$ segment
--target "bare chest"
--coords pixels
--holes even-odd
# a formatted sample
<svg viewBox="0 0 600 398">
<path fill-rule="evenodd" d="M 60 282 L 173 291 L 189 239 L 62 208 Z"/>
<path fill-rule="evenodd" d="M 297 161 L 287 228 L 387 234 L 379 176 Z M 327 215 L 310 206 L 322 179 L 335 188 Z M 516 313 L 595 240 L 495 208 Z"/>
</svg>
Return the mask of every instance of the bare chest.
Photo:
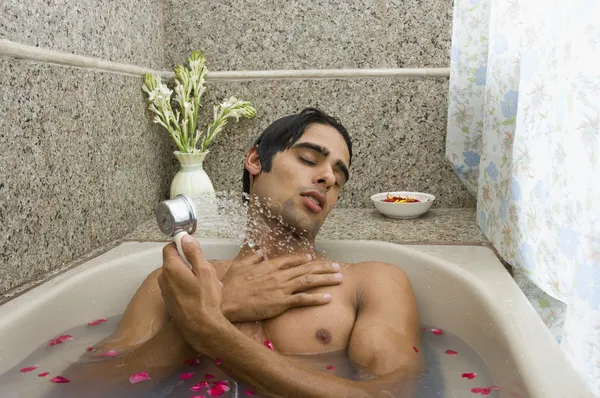
<svg viewBox="0 0 600 398">
<path fill-rule="evenodd" d="M 325 292 L 332 294 L 332 301 L 326 305 L 295 308 L 291 309 L 280 315 L 265 321 L 243 323 L 236 325 L 239 330 L 260 343 L 269 340 L 277 351 L 284 354 L 307 354 L 327 352 L 347 348 L 356 316 L 354 301 L 350 292 L 342 285 L 334 287 L 311 289 L 310 293 Z"/>
</svg>

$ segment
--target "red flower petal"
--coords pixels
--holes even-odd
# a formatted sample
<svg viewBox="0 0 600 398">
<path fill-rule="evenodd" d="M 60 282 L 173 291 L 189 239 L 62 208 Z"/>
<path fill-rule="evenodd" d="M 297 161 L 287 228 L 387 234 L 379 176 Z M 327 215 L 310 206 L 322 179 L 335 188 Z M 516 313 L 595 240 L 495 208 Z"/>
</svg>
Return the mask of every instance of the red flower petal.
<svg viewBox="0 0 600 398">
<path fill-rule="evenodd" d="M 274 347 L 271 341 L 269 340 L 265 340 L 263 344 L 268 348 L 271 350 L 274 350 Z"/>
<path fill-rule="evenodd" d="M 453 350 L 449 349 L 448 348 L 445 352 L 445 354 L 453 356 L 457 356 L 457 352 Z"/>
<path fill-rule="evenodd" d="M 443 333 L 442 329 L 436 328 L 432 329 L 431 328 L 431 332 L 436 335 L 442 335 Z"/>
<path fill-rule="evenodd" d="M 63 341 L 70 341 L 74 340 L 72 336 L 70 335 L 62 335 L 57 338 L 57 339 Z"/>
<path fill-rule="evenodd" d="M 417 349 L 414 345 L 413 347 L 413 350 L 417 353 L 419 353 L 418 347 Z"/>
<path fill-rule="evenodd" d="M 138 372 L 140 373 L 135 373 L 130 376 L 129 377 L 129 382 L 132 384 L 140 383 L 140 382 L 151 379 L 147 372 Z"/>
<path fill-rule="evenodd" d="M 476 394 L 479 393 L 483 395 L 489 395 L 491 391 L 489 388 L 473 388 L 472 387 L 471 392 Z"/>
<path fill-rule="evenodd" d="M 27 373 L 32 371 L 38 368 L 39 365 L 34 365 L 32 366 L 26 367 L 21 369 L 20 372 L 23 373 Z"/>
<path fill-rule="evenodd" d="M 107 321 L 107 319 L 105 318 L 101 318 L 93 321 L 88 322 L 89 327 L 90 326 L 94 326 L 98 325 Z"/>
<path fill-rule="evenodd" d="M 212 387 L 207 391 L 209 396 L 213 397 L 217 397 L 222 395 L 225 391 L 223 388 L 223 386 L 218 385 L 213 387 Z"/>
<path fill-rule="evenodd" d="M 203 389 L 204 388 L 208 387 L 209 383 L 205 381 L 198 383 L 194 385 L 189 389 L 192 391 L 199 391 Z"/>
<path fill-rule="evenodd" d="M 49 380 L 53 383 L 69 383 L 70 381 L 70 380 L 64 377 L 60 376 L 57 376 Z"/>
<path fill-rule="evenodd" d="M 195 358 L 193 359 L 189 359 L 184 361 L 184 363 L 189 364 L 191 366 L 195 367 L 199 365 L 200 364 L 200 360 L 199 358 Z"/>
<path fill-rule="evenodd" d="M 86 352 L 92 352 L 96 350 L 92 347 L 88 347 L 86 350 L 88 351 Z"/>
<path fill-rule="evenodd" d="M 103 353 L 101 356 L 106 357 L 115 357 L 119 355 L 119 354 L 116 350 L 112 349 L 108 351 Z"/>
<path fill-rule="evenodd" d="M 180 375 L 180 379 L 183 380 L 187 380 L 192 379 L 195 373 L 194 372 L 190 372 L 188 373 L 184 373 Z"/>
<path fill-rule="evenodd" d="M 476 373 L 463 373 L 462 376 L 462 378 L 473 379 L 476 377 Z"/>
<path fill-rule="evenodd" d="M 221 365 L 222 362 L 221 359 L 217 358 L 215 361 L 216 365 Z"/>
<path fill-rule="evenodd" d="M 195 395 L 190 398 L 205 398 L 205 396 L 203 395 Z"/>
<path fill-rule="evenodd" d="M 50 340 L 49 345 L 50 346 L 54 346 L 60 344 L 62 344 L 62 340 L 61 340 L 57 338 Z"/>
<path fill-rule="evenodd" d="M 36 376 L 40 377 L 44 377 L 48 375 L 50 373 L 48 372 L 44 372 L 40 373 Z"/>
<path fill-rule="evenodd" d="M 130 376 L 129 379 L 130 383 L 133 384 L 134 384 L 150 379 L 150 378 L 147 372 L 138 372 L 140 373 L 135 373 Z"/>
<path fill-rule="evenodd" d="M 211 379 L 215 378 L 216 377 L 210 374 L 204 374 L 204 378 L 208 380 Z"/>
<path fill-rule="evenodd" d="M 213 382 L 214 385 L 227 386 L 229 382 L 229 380 L 220 380 L 222 381 L 217 381 Z"/>
<path fill-rule="evenodd" d="M 326 367 L 326 369 L 331 370 L 335 369 L 334 366 L 330 365 Z"/>
<path fill-rule="evenodd" d="M 246 390 L 244 391 L 246 395 L 250 396 L 254 396 L 255 394 L 255 392 L 251 390 Z"/>
</svg>

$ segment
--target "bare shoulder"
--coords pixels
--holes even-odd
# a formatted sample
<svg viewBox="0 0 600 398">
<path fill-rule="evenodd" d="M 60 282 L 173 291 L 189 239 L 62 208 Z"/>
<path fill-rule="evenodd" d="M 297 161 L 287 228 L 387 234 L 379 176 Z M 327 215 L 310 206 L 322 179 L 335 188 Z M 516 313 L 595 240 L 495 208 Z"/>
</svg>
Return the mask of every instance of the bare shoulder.
<svg viewBox="0 0 600 398">
<path fill-rule="evenodd" d="M 377 286 L 388 281 L 393 281 L 395 284 L 410 287 L 410 280 L 404 271 L 397 265 L 387 263 L 374 261 L 368 261 L 359 263 L 347 264 L 348 269 L 353 279 L 357 281 L 363 287 L 374 285 Z"/>
</svg>

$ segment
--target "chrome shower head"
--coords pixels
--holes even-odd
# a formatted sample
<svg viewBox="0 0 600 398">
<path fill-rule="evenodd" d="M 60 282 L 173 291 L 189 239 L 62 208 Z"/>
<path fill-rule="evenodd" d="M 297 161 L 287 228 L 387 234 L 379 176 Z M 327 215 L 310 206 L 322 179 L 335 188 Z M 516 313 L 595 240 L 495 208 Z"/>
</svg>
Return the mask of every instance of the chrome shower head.
<svg viewBox="0 0 600 398">
<path fill-rule="evenodd" d="M 159 228 L 164 235 L 172 237 L 181 232 L 186 232 L 191 235 L 195 232 L 197 225 L 197 214 L 194 202 L 189 196 L 181 194 L 172 199 L 160 202 L 156 207 L 155 215 Z"/>
</svg>

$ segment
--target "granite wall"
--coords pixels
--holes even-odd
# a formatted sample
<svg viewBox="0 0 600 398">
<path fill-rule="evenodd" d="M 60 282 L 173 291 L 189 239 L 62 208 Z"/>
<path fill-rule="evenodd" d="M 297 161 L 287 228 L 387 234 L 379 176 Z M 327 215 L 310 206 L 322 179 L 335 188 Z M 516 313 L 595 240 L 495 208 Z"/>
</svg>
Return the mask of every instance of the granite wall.
<svg viewBox="0 0 600 398">
<path fill-rule="evenodd" d="M 175 170 L 171 165 L 172 144 L 166 135 L 153 124 L 145 111 L 145 101 L 139 78 L 0 57 L 0 293 L 33 279 L 101 245 L 119 238 L 152 216 L 155 204 L 167 195 L 169 184 Z M 160 19 L 161 9 L 159 0 L 143 0 L 122 4 L 102 2 L 52 1 L 6 1 L 0 5 L 0 38 L 24 44 L 83 55 L 96 56 L 110 60 L 160 68 L 163 63 L 162 26 L 154 24 Z"/>
<path fill-rule="evenodd" d="M 241 180 L 244 156 L 256 137 L 275 119 L 297 111 L 308 105 L 317 106 L 340 118 L 353 137 L 353 160 L 350 180 L 342 192 L 338 207 L 371 207 L 370 194 L 384 191 L 403 190 L 426 192 L 436 195 L 435 207 L 474 207 L 474 200 L 444 160 L 448 80 L 444 78 L 413 79 L 380 78 L 374 79 L 228 82 L 208 84 L 202 116 L 204 121 L 210 120 L 212 107 L 207 106 L 232 95 L 251 101 L 259 111 L 257 118 L 230 124 L 211 145 L 210 152 L 205 161 L 205 168 L 217 190 L 241 189 Z"/>
<path fill-rule="evenodd" d="M 343 68 L 399 68 L 448 67 L 451 39 L 452 0 L 367 0 L 305 0 L 285 2 L 262 0 L 247 2 L 213 2 L 206 0 L 165 0 L 165 61 L 169 68 L 184 61 L 195 48 L 206 53 L 209 70 L 255 70 Z M 374 79 L 357 78 L 344 80 L 259 81 L 216 83 L 209 85 L 204 102 L 207 108 L 231 95 L 250 101 L 258 108 L 258 118 L 253 121 L 230 125 L 222 137 L 215 141 L 204 164 L 217 189 L 231 190 L 240 187 L 243 156 L 255 137 L 273 120 L 309 106 L 317 106 L 339 118 L 353 136 L 355 155 L 350 183 L 346 185 L 339 207 L 372 207 L 369 197 L 374 193 L 389 190 L 425 191 L 437 196 L 436 207 L 475 207 L 475 201 L 452 171 L 444 158 L 448 84 L 448 78 L 392 78 Z M 210 120 L 210 112 L 204 112 L 204 123 Z"/>
<path fill-rule="evenodd" d="M 169 184 L 176 170 L 172 153 L 174 146 L 165 131 L 152 124 L 145 108 L 140 78 L 96 71 L 0 57 L 0 294 L 126 234 L 151 216 L 155 204 L 167 196 Z M 272 0 L 220 3 L 206 1 L 140 0 L 124 2 L 77 2 L 73 0 L 3 1 L 0 7 L 0 39 L 67 53 L 162 70 L 184 61 L 194 48 L 206 52 L 210 70 L 251 70 L 339 68 L 448 67 L 452 4 L 450 0 L 417 1 L 373 0 L 276 2 Z M 255 137 L 273 120 L 308 106 L 317 106 L 341 119 L 353 136 L 355 152 L 351 180 L 341 198 L 340 207 L 370 207 L 369 194 L 385 190 L 421 190 L 437 195 L 436 207 L 475 207 L 474 200 L 447 166 L 444 157 L 448 78 L 352 78 L 344 80 L 291 80 L 209 82 L 199 125 L 208 124 L 212 105 L 231 95 L 252 101 L 260 114 L 255 120 L 232 123 L 213 144 L 205 165 L 217 189 L 228 190 L 239 188 L 244 154 Z"/>
</svg>

